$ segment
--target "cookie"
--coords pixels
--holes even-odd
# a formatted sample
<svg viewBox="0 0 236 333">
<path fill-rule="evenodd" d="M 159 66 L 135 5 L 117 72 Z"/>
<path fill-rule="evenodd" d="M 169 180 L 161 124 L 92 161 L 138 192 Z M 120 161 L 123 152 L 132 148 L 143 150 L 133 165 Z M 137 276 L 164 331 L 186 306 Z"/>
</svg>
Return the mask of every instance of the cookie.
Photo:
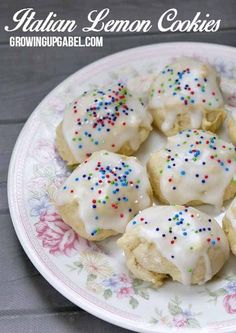
<svg viewBox="0 0 236 333">
<path fill-rule="evenodd" d="M 220 207 L 224 201 L 234 197 L 236 190 L 236 183 L 235 179 L 236 173 L 236 153 L 233 145 L 222 140 L 214 134 L 203 130 L 185 130 L 172 137 L 168 137 L 167 145 L 158 152 L 151 154 L 147 167 L 152 187 L 156 196 L 162 203 L 171 204 L 179 204 L 198 205 L 204 203 Z"/>
<path fill-rule="evenodd" d="M 141 97 L 133 91 L 129 90 L 126 84 L 118 83 L 113 86 L 104 90 L 96 89 L 86 92 L 73 102 L 65 111 L 64 117 L 62 121 L 58 126 L 56 134 L 56 146 L 61 157 L 70 165 L 82 163 L 86 159 L 94 152 L 99 151 L 103 149 L 125 155 L 132 155 L 140 146 L 142 142 L 146 140 L 151 130 L 152 117 Z"/>
<path fill-rule="evenodd" d="M 182 130 L 193 128 L 208 130 L 214 132 L 218 129 L 225 119 L 226 113 L 224 109 L 224 103 L 218 82 L 216 72 L 210 65 L 203 63 L 199 60 L 186 57 L 182 57 L 175 62 L 165 66 L 162 71 L 158 74 L 150 88 L 149 101 L 149 107 L 154 119 L 154 124 L 167 136 L 173 135 Z"/>
<path fill-rule="evenodd" d="M 236 107 L 227 106 L 226 108 L 228 113 L 226 124 L 228 132 L 229 137 L 231 141 L 235 146 L 236 144 Z"/>
<path fill-rule="evenodd" d="M 227 236 L 230 246 L 231 250 L 234 255 L 236 255 L 236 199 L 234 199 L 229 207 L 226 212 L 225 216 L 223 220 L 223 227 L 224 231 Z"/>
<path fill-rule="evenodd" d="M 128 268 L 133 273 L 136 278 L 151 282 L 157 287 L 161 286 L 168 277 L 180 282 L 185 285 L 198 284 L 202 284 L 211 279 L 221 268 L 229 256 L 229 247 L 227 239 L 222 229 L 214 219 L 194 208 L 181 206 L 156 206 L 148 208 L 141 212 L 129 223 L 123 236 L 118 240 L 118 244 L 124 251 Z"/>
<path fill-rule="evenodd" d="M 77 167 L 67 179 L 59 190 L 54 194 L 53 199 L 55 206 L 65 222 L 69 225 L 79 234 L 86 239 L 97 241 L 119 233 L 123 233 L 128 222 L 141 210 L 152 205 L 152 192 L 148 177 L 145 169 L 138 161 L 135 157 L 128 157 L 102 150 L 102 151 L 93 153 L 91 157 Z"/>
<path fill-rule="evenodd" d="M 236 79 L 231 78 L 221 77 L 220 82 L 220 86 L 223 96 L 225 103 L 230 106 L 235 107 L 236 107 Z"/>
</svg>

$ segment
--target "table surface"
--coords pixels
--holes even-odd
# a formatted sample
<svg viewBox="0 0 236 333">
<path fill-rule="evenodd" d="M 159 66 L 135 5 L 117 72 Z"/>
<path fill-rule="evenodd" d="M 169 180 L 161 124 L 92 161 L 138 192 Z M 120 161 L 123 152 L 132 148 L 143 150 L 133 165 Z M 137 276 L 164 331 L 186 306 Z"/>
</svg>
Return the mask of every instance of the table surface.
<svg viewBox="0 0 236 333">
<path fill-rule="evenodd" d="M 230 0 L 165 0 L 135 0 L 89 0 L 72 1 L 66 0 L 46 0 L 34 1 L 0 0 L 0 18 L 1 22 L 0 33 L 0 131 L 1 135 L 0 146 L 0 223 L 1 227 L 0 238 L 1 249 L 0 256 L 0 333 L 43 332 L 71 333 L 76 332 L 105 332 L 124 333 L 129 331 L 112 325 L 94 317 L 74 305 L 58 293 L 38 272 L 31 263 L 24 252 L 15 234 L 10 217 L 7 200 L 7 172 L 12 150 L 18 135 L 29 115 L 46 94 L 69 75 L 86 65 L 109 54 L 132 47 L 154 43 L 177 41 L 189 41 L 208 42 L 236 46 L 236 0 Z M 149 33 L 112 33 L 106 34 L 104 48 L 9 48 L 8 43 L 9 34 L 2 29 L 6 25 L 11 25 L 12 16 L 16 10 L 28 7 L 34 7 L 39 17 L 45 17 L 49 11 L 55 11 L 59 16 L 69 19 L 76 19 L 81 26 L 85 25 L 88 12 L 94 9 L 100 9 L 107 7 L 111 9 L 110 19 L 150 19 L 155 23 L 162 13 L 169 8 L 177 8 L 179 18 L 186 19 L 192 19 L 197 11 L 202 11 L 202 16 L 209 12 L 212 18 L 222 20 L 221 29 L 214 33 L 160 33 L 155 26 Z"/>
</svg>

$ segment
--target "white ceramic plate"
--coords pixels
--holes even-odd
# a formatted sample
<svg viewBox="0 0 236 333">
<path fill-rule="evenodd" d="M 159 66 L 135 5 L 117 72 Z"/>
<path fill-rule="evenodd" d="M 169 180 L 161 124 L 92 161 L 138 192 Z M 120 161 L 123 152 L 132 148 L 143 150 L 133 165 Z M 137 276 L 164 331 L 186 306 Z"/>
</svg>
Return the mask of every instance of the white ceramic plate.
<svg viewBox="0 0 236 333">
<path fill-rule="evenodd" d="M 125 78 L 139 74 L 153 73 L 174 58 L 183 55 L 194 56 L 213 64 L 221 75 L 236 78 L 236 49 L 220 45 L 193 43 L 167 43 L 169 44 L 152 45 L 128 50 L 105 58 L 94 63 L 75 73 L 53 90 L 40 104 L 32 114 L 23 129 L 17 141 L 10 164 L 8 183 L 9 205 L 14 226 L 20 241 L 30 259 L 43 276 L 62 294 L 75 304 L 98 317 L 117 325 L 139 332 L 167 332 L 171 329 L 176 330 L 180 328 L 185 332 L 199 331 L 236 332 L 236 262 L 233 257 L 216 278 L 203 286 L 186 287 L 170 281 L 158 290 L 151 289 L 148 285 L 137 280 L 133 280 L 125 266 L 123 256 L 115 244 L 115 239 L 110 239 L 96 245 L 82 239 L 67 226 L 55 212 L 48 199 L 48 188 L 57 187 L 63 180 L 68 172 L 63 162 L 54 150 L 55 128 L 62 118 L 65 105 L 84 91 L 94 86 L 109 83 L 120 78 Z M 136 155 L 145 163 L 149 153 L 162 146 L 166 140 L 154 130 Z"/>
</svg>

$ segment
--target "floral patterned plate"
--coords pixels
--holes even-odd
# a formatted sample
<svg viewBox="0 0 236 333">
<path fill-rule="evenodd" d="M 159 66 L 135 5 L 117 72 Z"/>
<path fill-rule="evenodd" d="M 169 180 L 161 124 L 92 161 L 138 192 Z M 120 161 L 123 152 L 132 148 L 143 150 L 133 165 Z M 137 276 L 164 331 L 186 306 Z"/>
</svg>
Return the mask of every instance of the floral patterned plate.
<svg viewBox="0 0 236 333">
<path fill-rule="evenodd" d="M 232 257 L 217 277 L 203 286 L 186 287 L 170 281 L 157 291 L 149 285 L 131 277 L 125 266 L 123 255 L 116 245 L 116 237 L 96 244 L 84 240 L 65 224 L 52 206 L 49 199 L 50 190 L 59 186 L 69 172 L 55 150 L 55 128 L 62 118 L 65 105 L 85 90 L 98 85 L 108 84 L 118 79 L 123 79 L 141 74 L 145 77 L 140 84 L 145 86 L 147 79 L 152 72 L 159 69 L 175 57 L 182 55 L 194 56 L 213 64 L 219 73 L 227 77 L 236 78 L 236 49 L 218 45 L 191 43 L 167 43 L 169 44 L 152 45 L 129 50 L 107 57 L 94 63 L 75 73 L 52 91 L 40 104 L 32 114 L 23 129 L 17 141 L 12 157 L 9 171 L 8 186 L 9 205 L 14 226 L 20 241 L 30 259 L 40 272 L 57 290 L 74 303 L 92 314 L 112 323 L 139 332 L 168 332 L 170 328 L 174 331 L 181 327 L 183 331 L 236 332 L 236 260 Z M 137 155 L 144 164 L 150 152 L 164 145 L 165 139 L 154 130 L 149 138 L 142 146 Z M 210 210 L 212 215 L 217 215 L 219 223 L 223 215 Z M 230 96 L 231 102 L 235 103 L 235 96 Z M 202 207 L 208 211 L 208 207 Z"/>
</svg>

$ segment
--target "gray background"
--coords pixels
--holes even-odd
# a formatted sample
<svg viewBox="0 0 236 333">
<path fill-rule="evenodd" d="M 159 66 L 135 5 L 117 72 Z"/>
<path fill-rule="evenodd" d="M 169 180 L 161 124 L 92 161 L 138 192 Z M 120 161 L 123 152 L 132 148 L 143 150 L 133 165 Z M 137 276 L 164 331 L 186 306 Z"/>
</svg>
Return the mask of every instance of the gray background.
<svg viewBox="0 0 236 333">
<path fill-rule="evenodd" d="M 53 332 L 61 333 L 84 332 L 128 332 L 96 318 L 72 304 L 51 287 L 37 271 L 28 259 L 21 247 L 14 232 L 9 213 L 6 193 L 8 164 L 15 141 L 21 129 L 28 117 L 40 101 L 48 92 L 69 75 L 84 66 L 104 56 L 121 50 L 146 44 L 175 41 L 196 41 L 218 43 L 227 45 L 236 46 L 236 0 L 171 0 L 136 0 L 108 0 L 104 1 L 92 0 L 50 0 L 35 1 L 0 0 L 0 229 L 0 333 Z M 112 33 L 106 34 L 104 48 L 98 48 L 18 48 L 9 48 L 8 43 L 9 34 L 2 29 L 6 25 L 11 26 L 11 18 L 15 11 L 27 7 L 34 7 L 40 18 L 44 18 L 51 9 L 61 17 L 69 19 L 76 19 L 80 27 L 85 25 L 87 14 L 93 9 L 101 9 L 108 6 L 111 10 L 110 19 L 151 19 L 154 23 L 166 9 L 175 7 L 179 10 L 179 18 L 192 19 L 197 11 L 201 11 L 204 16 L 208 11 L 213 19 L 222 19 L 220 32 L 212 33 L 160 33 L 155 26 L 149 33 Z"/>
</svg>

